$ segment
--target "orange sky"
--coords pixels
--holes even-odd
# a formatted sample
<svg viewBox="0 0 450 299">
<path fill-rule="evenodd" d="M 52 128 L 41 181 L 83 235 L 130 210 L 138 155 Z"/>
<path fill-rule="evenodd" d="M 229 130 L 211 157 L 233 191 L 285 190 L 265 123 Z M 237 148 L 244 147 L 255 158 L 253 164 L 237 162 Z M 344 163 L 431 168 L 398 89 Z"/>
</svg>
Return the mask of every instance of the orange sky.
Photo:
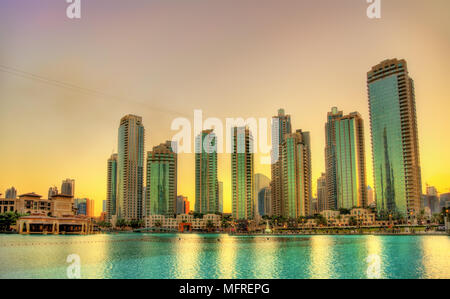
<svg viewBox="0 0 450 299">
<path fill-rule="evenodd" d="M 13 185 L 22 193 L 34 191 L 45 196 L 50 185 L 60 185 L 64 178 L 76 178 L 76 196 L 95 199 L 97 214 L 106 195 L 106 160 L 117 147 L 117 131 L 120 118 L 127 113 L 142 115 L 146 131 L 146 151 L 173 136 L 170 126 L 173 119 L 181 115 L 192 117 L 194 109 L 202 109 L 206 117 L 272 117 L 281 106 L 292 116 L 293 128 L 311 132 L 314 189 L 317 178 L 324 169 L 324 124 L 327 112 L 335 105 L 346 113 L 357 111 L 364 117 L 369 184 L 373 184 L 366 82 L 366 72 L 374 65 L 387 58 L 402 58 L 407 59 L 411 76 L 415 80 L 421 161 L 423 182 L 437 187 L 440 192 L 450 192 L 450 141 L 447 136 L 450 126 L 447 115 L 450 110 L 450 62 L 448 58 L 450 51 L 450 2 L 446 0 L 423 1 L 419 0 L 383 1 L 381 20 L 371 20 L 366 17 L 366 0 L 287 0 L 283 1 L 269 0 L 212 1 L 208 0 L 140 1 L 99 0 L 83 3 L 82 20 L 68 20 L 65 15 L 66 1 L 3 0 L 0 7 L 0 192 Z M 192 155 L 181 155 L 179 161 L 179 193 L 188 196 L 193 208 L 194 190 L 194 161 Z M 230 159 L 225 154 L 219 158 L 219 179 L 224 181 L 226 212 L 231 208 Z M 270 175 L 270 167 L 257 164 L 255 171 Z"/>
</svg>

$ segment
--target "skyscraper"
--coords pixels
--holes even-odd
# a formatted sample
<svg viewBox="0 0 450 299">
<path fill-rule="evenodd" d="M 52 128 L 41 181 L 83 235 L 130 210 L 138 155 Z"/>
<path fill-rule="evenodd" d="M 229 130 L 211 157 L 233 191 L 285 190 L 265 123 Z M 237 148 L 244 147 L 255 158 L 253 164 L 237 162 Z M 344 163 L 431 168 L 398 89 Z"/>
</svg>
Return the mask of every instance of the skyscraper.
<svg viewBox="0 0 450 299">
<path fill-rule="evenodd" d="M 450 206 L 450 193 L 443 193 L 442 195 L 441 193 L 439 197 L 440 201 L 440 209 L 445 208 L 449 208 Z"/>
<path fill-rule="evenodd" d="M 438 192 L 436 188 L 437 187 L 432 186 L 428 186 L 427 184 L 426 189 L 426 194 L 429 195 L 438 196 Z"/>
<path fill-rule="evenodd" d="M 270 216 L 272 215 L 271 208 L 272 210 L 271 196 L 271 192 L 270 187 L 266 187 L 261 189 L 258 193 L 258 212 L 261 217 L 264 216 Z"/>
<path fill-rule="evenodd" d="M 295 133 L 287 134 L 282 145 L 282 159 L 281 167 L 282 171 L 283 193 L 282 197 L 283 201 L 283 216 L 287 218 L 296 219 L 300 216 L 308 216 L 310 212 L 310 202 L 312 197 L 311 190 L 311 160 L 310 137 L 309 132 L 303 132 L 299 129 Z"/>
<path fill-rule="evenodd" d="M 48 199 L 50 199 L 54 196 L 58 195 L 58 188 L 55 186 L 51 187 L 50 187 L 48 191 Z"/>
<path fill-rule="evenodd" d="M 118 137 L 118 160 L 117 164 L 118 176 L 117 199 L 116 203 L 117 219 L 132 220 L 142 219 L 143 214 L 143 185 L 144 163 L 144 128 L 141 117 L 133 115 L 126 115 L 120 120 L 120 124 Z"/>
<path fill-rule="evenodd" d="M 382 215 L 391 214 L 401 216 L 409 215 L 414 217 L 420 210 L 421 188 L 421 177 L 415 101 L 414 84 L 408 73 L 407 64 L 405 60 L 390 59 L 386 60 L 375 66 L 367 73 L 368 92 L 370 113 L 375 195 L 378 213 Z"/>
<path fill-rule="evenodd" d="M 86 216 L 88 215 L 87 212 L 88 208 L 87 205 L 87 199 L 85 198 L 76 198 L 78 199 L 74 199 L 73 203 L 74 207 L 76 210 L 76 214 L 78 215 L 82 215 Z"/>
<path fill-rule="evenodd" d="M 180 195 L 178 196 L 177 197 L 177 208 L 176 206 L 177 211 L 176 214 L 188 214 L 190 210 L 190 205 L 187 197 Z"/>
<path fill-rule="evenodd" d="M 7 189 L 5 193 L 5 198 L 8 199 L 16 199 L 17 195 L 17 189 L 16 191 L 15 187 L 10 187 L 12 188 Z"/>
<path fill-rule="evenodd" d="M 61 194 L 64 195 L 72 196 L 72 198 L 75 194 L 75 180 L 71 179 L 67 179 L 62 182 L 61 190 Z"/>
<path fill-rule="evenodd" d="M 272 154 L 271 177 L 271 182 L 272 214 L 276 216 L 281 216 L 283 207 L 282 200 L 283 202 L 282 196 L 283 192 L 282 191 L 283 185 L 282 181 L 281 164 L 281 146 L 283 142 L 286 135 L 292 133 L 291 120 L 290 115 L 286 115 L 284 109 L 278 109 L 278 115 L 272 118 Z"/>
<path fill-rule="evenodd" d="M 87 202 L 86 208 L 87 206 L 86 215 L 89 217 L 94 217 L 95 213 L 95 201 L 91 199 L 86 199 L 86 204 Z"/>
<path fill-rule="evenodd" d="M 146 202 L 145 204 L 146 210 L 145 216 L 156 215 L 165 215 L 172 216 L 177 213 L 177 155 L 173 149 L 171 140 L 153 148 L 153 150 L 147 154 L 147 175 L 146 198 Z"/>
<path fill-rule="evenodd" d="M 335 119 L 335 151 L 336 170 L 337 204 L 337 208 L 341 208 L 350 209 L 354 207 L 367 207 L 366 177 L 365 158 L 364 133 L 364 126 L 363 121 L 359 113 L 353 112 L 348 115 Z"/>
<path fill-rule="evenodd" d="M 372 187 L 371 186 L 367 186 L 367 205 L 369 206 L 374 203 L 374 191 Z"/>
<path fill-rule="evenodd" d="M 255 198 L 254 202 L 255 210 L 255 214 L 259 214 L 260 216 L 264 215 L 259 210 L 260 207 L 262 207 L 259 203 L 260 201 L 259 192 L 263 189 L 270 186 L 270 184 L 271 180 L 266 176 L 260 173 L 256 173 L 254 178 L 255 192 Z"/>
<path fill-rule="evenodd" d="M 73 205 L 77 210 L 77 215 L 82 215 L 90 217 L 94 217 L 94 200 L 93 200 L 86 198 L 77 198 L 79 199 L 74 199 Z"/>
<path fill-rule="evenodd" d="M 118 154 L 112 154 L 107 163 L 107 188 L 106 211 L 106 219 L 111 222 L 111 217 L 116 215 L 117 191 L 117 172 Z"/>
<path fill-rule="evenodd" d="M 325 209 L 330 210 L 337 209 L 337 204 L 338 200 L 337 195 L 336 161 L 336 153 L 335 120 L 343 116 L 343 111 L 338 111 L 338 107 L 333 107 L 331 111 L 327 115 L 327 121 L 325 125 L 325 160 L 326 174 L 327 194 L 328 200 L 327 198 Z"/>
<path fill-rule="evenodd" d="M 326 174 L 322 173 L 320 177 L 317 180 L 317 190 L 318 210 L 320 212 L 328 209 L 328 197 L 327 193 Z"/>
<path fill-rule="evenodd" d="M 255 197 L 254 172 L 254 167 L 253 138 L 249 129 L 245 127 L 234 127 L 232 130 L 232 152 L 231 156 L 232 188 L 232 215 L 234 219 L 239 220 L 245 219 L 249 220 L 254 219 Z"/>
<path fill-rule="evenodd" d="M 222 213 L 223 213 L 223 183 L 224 182 L 220 181 L 218 183 L 219 200 L 219 212 Z"/>
<path fill-rule="evenodd" d="M 196 137 L 195 146 L 195 179 L 196 183 L 195 188 L 195 212 L 205 214 L 219 212 L 218 174 L 217 153 L 217 138 L 213 130 L 204 130 Z"/>
</svg>

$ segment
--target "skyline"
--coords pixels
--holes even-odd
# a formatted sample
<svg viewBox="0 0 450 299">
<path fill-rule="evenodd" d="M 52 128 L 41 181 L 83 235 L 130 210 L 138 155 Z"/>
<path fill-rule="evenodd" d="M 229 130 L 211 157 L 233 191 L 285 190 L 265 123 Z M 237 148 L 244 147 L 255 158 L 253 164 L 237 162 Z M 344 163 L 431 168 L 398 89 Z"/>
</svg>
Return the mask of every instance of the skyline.
<svg viewBox="0 0 450 299">
<path fill-rule="evenodd" d="M 105 93 L 114 97 L 94 95 L 0 72 L 0 122 L 2 140 L 9 145 L 0 149 L 0 193 L 13 185 L 21 193 L 34 192 L 45 195 L 50 187 L 69 177 L 76 180 L 76 196 L 96 200 L 96 215 L 100 212 L 102 200 L 106 199 L 106 160 L 117 147 L 117 120 L 125 114 L 141 114 L 146 130 L 146 151 L 171 138 L 170 121 L 181 114 L 192 118 L 192 111 L 200 107 L 207 117 L 272 117 L 280 107 L 292 116 L 292 130 L 311 131 L 313 194 L 316 194 L 316 179 L 325 171 L 324 160 L 326 114 L 334 105 L 347 113 L 358 111 L 364 120 L 368 185 L 373 187 L 372 158 L 370 143 L 366 74 L 374 64 L 394 57 L 407 59 L 410 75 L 415 79 L 422 173 L 422 189 L 429 183 L 442 192 L 449 192 L 450 171 L 449 142 L 442 133 L 450 129 L 445 112 L 449 110 L 450 88 L 447 83 L 449 77 L 450 21 L 439 16 L 450 7 L 448 0 L 432 6 L 416 1 L 408 1 L 408 12 L 401 11 L 406 2 L 383 3 L 383 18 L 376 21 L 366 19 L 363 9 L 367 7 L 363 0 L 352 7 L 347 0 L 342 6 L 329 2 L 327 10 L 319 11 L 320 4 L 287 2 L 274 11 L 270 11 L 273 1 L 262 1 L 255 12 L 252 0 L 233 5 L 224 3 L 210 4 L 208 14 L 204 10 L 204 0 L 189 4 L 176 3 L 176 9 L 159 1 L 151 1 L 154 9 L 146 11 L 147 4 L 139 4 L 118 15 L 122 5 L 114 0 L 107 11 L 100 9 L 104 3 L 87 5 L 87 12 L 78 23 L 71 23 L 54 12 L 66 3 L 52 5 L 47 1 L 38 6 L 31 1 L 6 1 L 0 12 L 6 26 L 0 29 L 0 39 L 4 45 L 0 55 L 0 64 Z M 180 154 L 178 193 L 187 196 L 194 207 L 194 158 Z M 219 155 L 219 181 L 224 181 L 224 211 L 231 212 L 230 156 Z M 270 166 L 255 165 L 255 172 L 270 176 Z M 117 101 L 115 97 L 153 100 Z M 224 18 L 232 8 L 233 22 Z M 154 107 L 177 112 L 173 114 L 157 111 Z M 180 4 L 189 9 L 190 17 L 179 8 Z M 27 2 L 36 9 L 20 9 Z M 148 22 L 151 26 L 144 31 L 139 28 Z M 100 33 L 102 37 L 98 43 L 93 38 Z M 411 21 L 420 16 L 421 24 Z M 301 8 L 306 8 L 313 17 L 306 14 Z M 329 32 L 319 32 L 325 25 Z M 208 27 L 214 19 L 216 26 Z"/>
</svg>

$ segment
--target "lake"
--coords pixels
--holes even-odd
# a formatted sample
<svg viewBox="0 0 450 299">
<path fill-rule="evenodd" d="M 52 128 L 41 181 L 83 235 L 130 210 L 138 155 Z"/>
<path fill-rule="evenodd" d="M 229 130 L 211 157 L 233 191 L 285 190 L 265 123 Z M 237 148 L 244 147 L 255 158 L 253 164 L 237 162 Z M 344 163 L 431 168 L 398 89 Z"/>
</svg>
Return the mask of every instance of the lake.
<svg viewBox="0 0 450 299">
<path fill-rule="evenodd" d="M 259 279 L 276 278 L 450 278 L 450 236 L 293 236 L 231 236 L 223 234 L 131 234 L 106 234 L 79 236 L 44 235 L 0 235 L 0 278 L 67 278 L 68 267 L 72 266 L 79 262 L 81 278 L 196 278 L 200 279 L 231 278 Z M 79 257 L 68 262 L 68 256 Z"/>
</svg>

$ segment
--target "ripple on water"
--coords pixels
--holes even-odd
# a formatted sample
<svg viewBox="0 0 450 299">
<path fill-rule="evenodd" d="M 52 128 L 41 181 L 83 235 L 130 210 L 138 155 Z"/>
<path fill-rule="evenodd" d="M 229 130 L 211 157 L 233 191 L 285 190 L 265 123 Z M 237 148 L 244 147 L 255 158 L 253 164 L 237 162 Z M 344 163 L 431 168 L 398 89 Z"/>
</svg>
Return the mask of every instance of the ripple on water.
<svg viewBox="0 0 450 299">
<path fill-rule="evenodd" d="M 0 278 L 65 278 L 68 264 L 66 260 L 69 254 L 79 254 L 81 261 L 81 273 L 83 278 L 366 278 L 368 267 L 367 256 L 372 255 L 378 256 L 380 261 L 379 274 L 380 278 L 450 278 L 450 237 L 443 236 L 249 236 L 208 235 L 194 234 L 113 234 L 107 235 L 73 236 L 40 236 L 0 235 Z"/>
</svg>

